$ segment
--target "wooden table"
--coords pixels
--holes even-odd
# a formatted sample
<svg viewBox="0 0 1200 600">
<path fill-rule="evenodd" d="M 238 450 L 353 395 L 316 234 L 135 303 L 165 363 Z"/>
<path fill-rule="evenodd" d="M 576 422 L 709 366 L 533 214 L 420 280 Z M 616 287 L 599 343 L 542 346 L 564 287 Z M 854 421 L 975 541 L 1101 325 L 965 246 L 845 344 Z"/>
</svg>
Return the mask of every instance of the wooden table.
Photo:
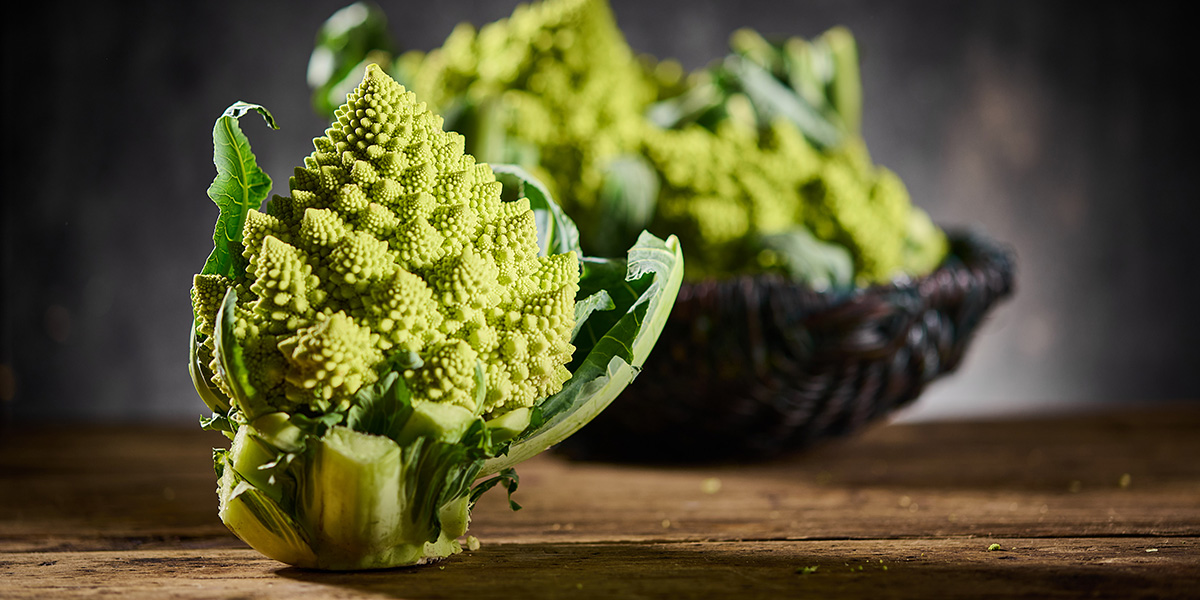
<svg viewBox="0 0 1200 600">
<path fill-rule="evenodd" d="M 210 448 L 224 438 L 201 430 L 128 427 L 13 429 L 0 443 L 0 598 L 118 595 L 123 598 L 383 598 L 906 597 L 1200 597 L 1200 407 L 1194 404 L 1124 413 L 1022 421 L 880 426 L 800 455 L 764 464 L 661 468 L 569 462 L 546 454 L 523 465 L 517 498 L 526 508 L 512 514 L 498 489 L 479 502 L 471 529 L 484 545 L 434 566 L 364 573 L 326 573 L 301 570 L 264 558 L 235 539 L 217 519 Z"/>
</svg>

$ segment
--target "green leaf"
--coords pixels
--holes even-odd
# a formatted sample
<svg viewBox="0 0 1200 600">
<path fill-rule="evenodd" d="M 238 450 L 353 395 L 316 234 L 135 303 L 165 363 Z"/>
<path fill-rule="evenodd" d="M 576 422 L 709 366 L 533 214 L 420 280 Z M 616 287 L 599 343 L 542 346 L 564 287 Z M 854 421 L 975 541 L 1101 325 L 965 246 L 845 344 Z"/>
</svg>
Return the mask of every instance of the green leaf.
<svg viewBox="0 0 1200 600">
<path fill-rule="evenodd" d="M 845 290 L 854 286 L 854 265 L 852 256 L 848 249 L 841 245 L 819 240 L 805 227 L 797 227 L 787 231 L 760 237 L 759 243 L 779 264 L 792 280 L 801 281 L 818 291 L 831 290 Z"/>
<path fill-rule="evenodd" d="M 191 330 L 191 342 L 189 346 L 189 372 L 195 388 L 203 401 L 214 413 L 227 414 L 230 408 L 230 401 L 223 391 L 214 384 L 212 380 L 213 374 L 208 365 L 208 361 L 203 360 L 200 354 L 203 340 L 196 330 L 196 323 L 194 319 Z"/>
<path fill-rule="evenodd" d="M 362 73 L 369 62 L 385 63 L 390 60 L 393 43 L 387 27 L 386 14 L 377 5 L 367 2 L 356 2 L 337 11 L 327 19 L 318 32 L 316 42 L 308 63 L 307 80 L 309 87 L 313 90 L 312 97 L 314 108 L 322 115 L 331 116 L 336 108 L 344 102 L 346 93 L 353 89 L 362 78 Z"/>
<path fill-rule="evenodd" d="M 404 492 L 407 496 L 408 511 L 417 527 L 415 533 L 422 535 L 424 540 L 430 542 L 436 541 L 442 525 L 438 518 L 438 508 L 448 500 L 447 494 L 457 481 L 462 470 L 471 468 L 471 462 L 467 457 L 468 449 L 460 445 L 431 441 L 425 438 L 419 438 L 404 449 L 403 472 Z"/>
<path fill-rule="evenodd" d="M 508 134 L 508 115 L 510 110 L 502 98 L 486 98 L 479 102 L 463 95 L 452 100 L 440 113 L 443 117 L 445 130 L 457 132 L 465 137 L 465 151 L 475 157 L 477 161 L 492 164 L 510 164 L 524 165 L 537 164 L 536 147 Z M 531 148 L 534 155 L 528 155 Z"/>
<path fill-rule="evenodd" d="M 630 363 L 633 358 L 633 349 L 622 342 L 626 338 L 633 339 L 624 331 L 613 332 L 619 327 L 625 329 L 639 326 L 641 317 L 638 313 L 637 301 L 647 290 L 652 280 L 650 277 L 644 279 L 622 280 L 608 292 L 614 305 L 614 309 L 595 314 L 579 328 L 579 332 L 572 341 L 578 348 L 594 349 L 604 344 L 615 344 L 604 352 L 608 355 L 617 356 Z M 592 358 L 591 354 L 577 352 L 569 369 L 573 372 L 587 359 Z M 628 261 L 615 261 L 619 263 L 628 274 Z M 630 316 L 639 316 L 631 321 Z"/>
<path fill-rule="evenodd" d="M 597 200 L 595 213 L 604 217 L 594 220 L 589 230 L 589 251 L 604 256 L 619 256 L 635 239 L 639 232 L 647 228 L 654 217 L 660 186 L 658 173 L 645 157 L 634 154 L 626 154 L 615 157 L 606 164 L 603 170 L 603 181 Z"/>
<path fill-rule="evenodd" d="M 214 248 L 201 271 L 202 274 L 218 274 L 235 279 L 245 271 L 245 260 L 242 256 L 242 229 L 249 209 L 260 207 L 270 191 L 272 183 L 270 177 L 260 169 L 246 137 L 239 126 L 239 119 L 251 111 L 260 113 L 272 129 L 278 128 L 270 112 L 262 106 L 238 101 L 229 107 L 216 122 L 213 129 L 214 159 L 217 175 L 208 189 L 208 196 L 221 209 L 214 233 Z"/>
<path fill-rule="evenodd" d="M 818 110 L 760 66 L 738 55 L 731 55 L 722 64 L 722 69 L 751 100 L 763 120 L 768 122 L 778 116 L 791 121 L 815 145 L 821 148 L 831 148 L 840 144 L 843 133 Z"/>
<path fill-rule="evenodd" d="M 215 413 L 210 417 L 200 417 L 200 423 L 202 430 L 211 431 L 218 431 L 231 434 L 236 432 L 236 428 L 232 422 L 225 416 L 220 414 Z"/>
<path fill-rule="evenodd" d="M 214 339 L 219 373 L 233 394 L 233 398 L 247 419 L 251 420 L 272 410 L 265 402 L 260 390 L 256 389 L 250 381 L 250 372 L 245 363 L 244 350 L 233 331 L 236 325 L 236 305 L 237 297 L 235 288 L 231 287 L 227 292 L 222 305 L 216 316 L 217 323 L 214 329 Z"/>
<path fill-rule="evenodd" d="M 765 39 L 759 32 L 749 28 L 742 28 L 735 31 L 730 38 L 730 46 L 734 53 L 751 61 L 776 76 L 780 75 L 783 70 L 783 57 L 779 47 Z"/>
<path fill-rule="evenodd" d="M 464 435 L 458 446 L 466 449 L 464 456 L 464 463 L 461 470 L 452 473 L 441 499 L 442 504 L 467 494 L 478 477 L 485 460 L 506 452 L 508 448 L 508 442 L 497 444 L 492 440 L 492 433 L 481 418 L 475 420 Z"/>
<path fill-rule="evenodd" d="M 835 27 L 821 35 L 820 39 L 829 48 L 834 68 L 833 78 L 829 86 L 829 93 L 833 107 L 846 130 L 853 135 L 859 135 L 861 131 L 862 107 L 862 88 L 858 52 L 856 42 L 849 30 L 843 27 Z"/>
<path fill-rule="evenodd" d="M 401 431 L 413 412 L 411 395 L 399 372 L 393 371 L 372 385 L 362 387 L 355 396 L 346 418 L 346 426 L 356 431 L 382 436 L 397 440 Z"/>
<path fill-rule="evenodd" d="M 592 311 L 585 320 L 577 320 L 576 328 L 571 341 L 576 345 L 575 362 L 581 362 L 588 354 L 579 350 L 583 347 L 590 348 L 624 316 L 645 290 L 642 282 L 625 280 L 628 273 L 628 258 L 606 258 L 586 257 L 581 262 L 582 272 L 579 284 L 580 289 L 576 297 L 584 300 L 577 300 L 577 315 L 581 304 L 586 311 L 589 302 L 598 302 L 605 297 L 612 306 L 603 311 Z M 568 365 L 573 370 L 576 365 Z"/>
<path fill-rule="evenodd" d="M 573 250 L 578 258 L 582 256 L 580 246 L 578 229 L 574 223 L 562 210 L 542 183 L 522 168 L 516 165 L 499 164 L 490 166 L 505 187 L 514 191 L 517 196 L 527 198 L 534 213 L 538 231 L 539 255 L 562 254 Z"/>
<path fill-rule="evenodd" d="M 513 500 L 512 496 L 518 488 L 519 482 L 519 477 L 515 470 L 510 467 L 499 472 L 497 476 L 483 481 L 475 485 L 471 490 L 470 501 L 473 505 L 484 493 L 493 488 L 498 484 L 505 488 L 508 493 L 508 500 L 511 510 L 515 512 L 521 510 L 522 506 Z"/>
<path fill-rule="evenodd" d="M 579 332 L 588 320 L 595 312 L 602 311 L 607 311 L 615 309 L 616 305 L 610 294 L 605 290 L 602 289 L 575 302 L 575 323 L 570 340 L 574 341 L 577 337 Z"/>
<path fill-rule="evenodd" d="M 644 231 L 628 254 L 623 282 L 608 290 L 616 305 L 616 310 L 596 313 L 575 341 L 577 365 L 561 391 L 538 405 L 537 416 L 503 456 L 487 461 L 482 470 L 483 475 L 501 472 L 541 452 L 572 434 L 605 408 L 635 377 L 660 334 L 673 305 L 683 278 L 683 254 L 678 240 L 673 236 L 664 241 Z M 580 283 L 581 291 L 600 285 L 611 285 L 616 265 L 620 262 L 588 259 Z M 597 327 L 601 317 L 612 326 Z"/>
<path fill-rule="evenodd" d="M 474 402 L 476 407 L 475 416 L 479 417 L 484 407 L 487 389 L 483 362 L 477 359 L 476 361 L 474 374 L 475 384 Z"/>
<path fill-rule="evenodd" d="M 292 413 L 289 418 L 289 421 L 305 433 L 313 437 L 320 437 L 324 435 L 328 429 L 341 423 L 345 416 L 341 413 L 337 412 L 332 412 L 313 416 L 308 415 L 301 413 Z"/>
<path fill-rule="evenodd" d="M 832 109 L 829 95 L 829 86 L 833 79 L 835 66 L 830 55 L 828 46 L 816 40 L 811 42 L 795 36 L 786 41 L 783 47 L 783 57 L 787 74 L 784 80 L 803 100 L 824 114 Z"/>
<path fill-rule="evenodd" d="M 293 564 L 313 566 L 316 561 L 306 530 L 286 511 L 270 497 L 225 465 L 221 470 L 221 480 L 218 492 L 220 499 L 219 517 L 240 538 L 260 552 L 275 559 Z M 228 462 L 222 457 L 219 462 Z"/>
<path fill-rule="evenodd" d="M 640 354 L 634 351 L 633 347 L 623 348 L 623 341 L 636 339 L 651 346 L 658 335 L 648 339 L 637 331 L 641 326 L 639 309 L 650 310 L 645 304 L 653 302 L 652 314 L 664 308 L 658 296 L 659 286 L 666 285 L 670 278 L 662 276 L 682 267 L 682 259 L 673 255 L 674 248 L 669 247 L 672 238 L 665 242 L 644 231 L 630 251 L 626 260 L 586 258 L 583 262 L 583 274 L 580 281 L 580 296 L 605 290 L 615 304 L 615 309 L 591 316 L 573 341 L 577 348 L 592 349 L 606 344 L 613 345 L 609 354 L 622 357 L 631 363 L 638 355 L 643 359 L 649 348 Z M 666 302 L 663 320 L 673 305 L 675 290 Z M 602 367 L 607 363 L 607 359 L 597 364 Z"/>
<path fill-rule="evenodd" d="M 402 350 L 392 354 L 382 363 L 377 367 L 377 371 L 381 379 L 390 372 L 397 371 L 401 372 L 410 369 L 417 369 L 423 366 L 424 363 L 417 352 L 409 350 Z"/>
<path fill-rule="evenodd" d="M 857 49 L 853 36 L 843 27 L 834 27 L 810 42 L 798 37 L 788 39 L 781 48 L 785 73 L 778 78 L 789 85 L 799 97 L 819 112 L 845 135 L 858 136 L 861 126 L 862 94 Z"/>
<path fill-rule="evenodd" d="M 721 105 L 724 99 L 724 95 L 719 87 L 711 83 L 706 83 L 690 88 L 680 95 L 654 103 L 647 108 L 646 116 L 649 121 L 660 128 L 667 129 L 676 128 L 688 123 L 695 122 L 700 116 L 713 110 Z"/>
</svg>

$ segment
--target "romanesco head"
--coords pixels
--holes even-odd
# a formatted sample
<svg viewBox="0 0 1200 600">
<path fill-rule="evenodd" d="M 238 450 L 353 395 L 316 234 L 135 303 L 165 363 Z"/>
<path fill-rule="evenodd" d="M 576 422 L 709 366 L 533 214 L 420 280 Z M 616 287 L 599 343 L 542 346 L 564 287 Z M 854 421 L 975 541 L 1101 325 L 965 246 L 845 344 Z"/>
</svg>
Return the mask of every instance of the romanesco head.
<svg viewBox="0 0 1200 600">
<path fill-rule="evenodd" d="M 501 186 L 488 166 L 465 154 L 462 135 L 442 131 L 442 120 L 373 64 L 314 148 L 290 180 L 291 195 L 273 197 L 264 212 L 250 210 L 243 232 L 246 272 L 238 279 L 197 275 L 192 295 L 200 332 L 212 338 L 216 312 L 228 287 L 238 288 L 235 334 L 241 344 L 255 385 L 275 408 L 287 410 L 303 407 L 318 411 L 347 406 L 361 387 L 377 380 L 379 366 L 398 353 L 414 353 L 421 362 L 403 373 L 415 401 L 450 402 L 480 413 L 496 413 L 527 406 L 558 391 L 567 378 L 579 269 L 575 253 L 539 257 L 535 221 L 527 200 L 501 202 Z M 487 391 L 482 406 L 476 406 L 476 365 L 483 371 Z M 215 384 L 227 388 L 216 374 Z"/>
<path fill-rule="evenodd" d="M 679 233 L 694 260 L 689 266 L 690 277 L 723 276 L 747 268 L 747 241 L 754 236 L 772 234 L 795 225 L 803 210 L 800 195 L 801 186 L 815 171 L 821 160 L 790 123 L 776 122 L 766 133 L 748 132 L 727 123 L 713 131 L 695 124 L 679 129 L 649 131 L 644 140 L 646 155 L 663 177 L 655 226 Z"/>
</svg>

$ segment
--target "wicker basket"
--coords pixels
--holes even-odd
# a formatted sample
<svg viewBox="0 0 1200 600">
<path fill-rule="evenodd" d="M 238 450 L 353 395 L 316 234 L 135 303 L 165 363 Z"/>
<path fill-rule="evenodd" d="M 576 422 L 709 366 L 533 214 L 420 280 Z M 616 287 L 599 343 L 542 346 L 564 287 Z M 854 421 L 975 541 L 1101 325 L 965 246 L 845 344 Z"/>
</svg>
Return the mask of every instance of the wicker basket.
<svg viewBox="0 0 1200 600">
<path fill-rule="evenodd" d="M 978 235 L 951 234 L 951 254 L 936 271 L 924 277 L 870 287 L 847 295 L 823 294 L 776 276 L 761 275 L 685 284 L 658 343 L 635 382 L 604 412 L 559 448 L 569 456 L 580 459 L 655 462 L 685 462 L 760 459 L 804 447 L 820 439 L 849 432 L 914 400 L 931 380 L 954 370 L 988 310 L 1013 291 L 1013 253 Z"/>
</svg>

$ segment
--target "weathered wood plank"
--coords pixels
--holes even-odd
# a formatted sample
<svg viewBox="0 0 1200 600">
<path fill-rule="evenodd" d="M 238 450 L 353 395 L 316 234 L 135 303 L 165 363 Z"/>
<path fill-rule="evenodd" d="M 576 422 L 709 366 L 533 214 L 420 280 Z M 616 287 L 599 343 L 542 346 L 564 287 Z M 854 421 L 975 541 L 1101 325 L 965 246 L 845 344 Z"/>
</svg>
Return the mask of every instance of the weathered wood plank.
<svg viewBox="0 0 1200 600">
<path fill-rule="evenodd" d="M 7 598 L 77 597 L 118 594 L 125 599 L 180 597 L 191 598 L 569 598 L 836 597 L 904 598 L 952 597 L 1123 598 L 1185 597 L 1200 589 L 1200 539 L 1117 538 L 1056 540 L 1038 539 L 1003 539 L 1003 550 L 987 551 L 992 539 L 920 540 L 624 543 L 602 544 L 489 544 L 477 551 L 455 556 L 440 565 L 377 572 L 327 573 L 298 570 L 264 558 L 250 550 L 166 550 L 116 552 L 0 554 L 0 596 Z"/>
<path fill-rule="evenodd" d="M 912 537 L 1200 536 L 1200 439 L 1200 409 L 1194 407 L 1144 413 L 1030 421 L 887 426 L 786 459 L 763 464 L 679 467 L 668 468 L 569 462 L 547 455 L 524 464 L 518 500 L 527 508 L 511 514 L 499 490 L 484 497 L 475 512 L 472 533 L 492 543 L 782 539 L 894 539 Z M 210 432 L 127 427 L 64 429 L 28 432 L 0 442 L 0 551 L 107 550 L 143 548 L 234 548 L 242 546 L 218 521 L 209 448 L 225 439 Z"/>
<path fill-rule="evenodd" d="M 0 442 L 0 550 L 12 549 L 14 540 L 33 540 L 60 537 L 69 539 L 124 538 L 191 538 L 229 535 L 215 514 L 215 484 L 210 448 L 228 442 L 222 435 L 192 429 L 136 427 L 73 427 L 22 431 Z"/>
<path fill-rule="evenodd" d="M 485 498 L 478 508 L 476 532 L 498 536 L 518 532 L 541 531 L 580 541 L 624 535 L 623 539 L 880 538 L 937 535 L 1195 535 L 1200 532 L 1200 463 L 1200 436 L 1195 436 L 1197 420 L 1161 421 L 1149 414 L 1144 422 L 1098 418 L 1090 421 L 932 425 L 877 428 L 856 439 L 847 440 L 791 459 L 758 465 L 662 469 L 562 463 L 540 463 L 522 481 L 523 498 L 537 498 L 536 509 L 503 517 L 506 507 L 499 497 Z M 704 493 L 712 477 L 722 482 L 718 493 Z"/>
<path fill-rule="evenodd" d="M 438 566 L 373 573 L 336 574 L 299 571 L 262 557 L 233 538 L 216 519 L 214 482 L 208 450 L 224 438 L 200 431 L 145 428 L 85 428 L 25 432 L 0 441 L 0 598 L 81 597 L 116 594 L 135 599 L 173 597 L 218 598 L 694 597 L 733 596 L 923 598 L 932 596 L 1074 598 L 1184 597 L 1200 588 L 1200 461 L 1200 407 L 1159 412 L 1029 422 L 934 424 L 885 427 L 799 455 L 765 464 L 669 467 L 572 463 L 551 455 L 522 466 L 521 512 L 509 513 L 502 494 L 493 492 L 478 505 L 471 530 L 485 545 Z"/>
</svg>

